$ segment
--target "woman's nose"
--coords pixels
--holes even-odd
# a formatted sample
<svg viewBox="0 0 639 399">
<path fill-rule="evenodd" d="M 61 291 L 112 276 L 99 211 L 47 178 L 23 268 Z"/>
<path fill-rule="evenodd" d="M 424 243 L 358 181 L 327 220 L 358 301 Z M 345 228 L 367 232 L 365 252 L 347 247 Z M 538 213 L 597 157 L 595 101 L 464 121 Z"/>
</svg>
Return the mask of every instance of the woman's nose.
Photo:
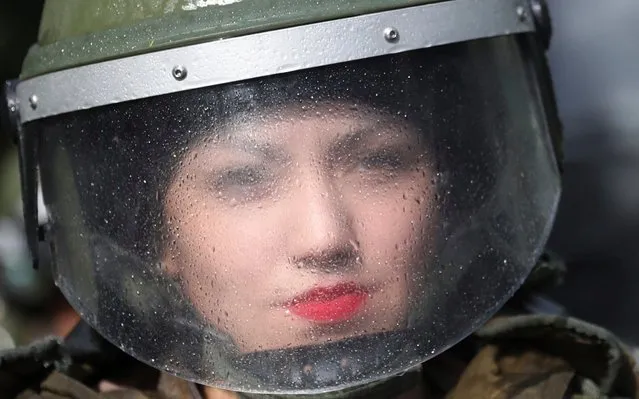
<svg viewBox="0 0 639 399">
<path fill-rule="evenodd" d="M 357 254 L 358 250 L 352 217 L 340 191 L 328 176 L 315 176 L 315 178 L 307 179 L 299 184 L 291 198 L 290 209 L 290 217 L 291 225 L 289 249 L 291 261 L 300 267 L 307 267 L 319 269 L 340 269 L 354 266 L 358 258 Z"/>
</svg>

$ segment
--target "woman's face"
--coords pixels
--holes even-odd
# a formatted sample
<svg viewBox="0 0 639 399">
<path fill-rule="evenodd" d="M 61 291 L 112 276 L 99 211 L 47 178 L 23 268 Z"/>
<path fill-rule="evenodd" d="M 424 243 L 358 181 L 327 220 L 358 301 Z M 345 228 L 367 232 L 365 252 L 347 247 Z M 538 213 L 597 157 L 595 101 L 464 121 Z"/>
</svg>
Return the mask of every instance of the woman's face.
<svg viewBox="0 0 639 399">
<path fill-rule="evenodd" d="M 423 138 L 404 120 L 360 106 L 320 105 L 313 107 L 293 107 L 273 115 L 244 114 L 214 132 L 186 154 L 167 191 L 165 206 L 165 220 L 171 236 L 162 261 L 168 272 L 179 277 L 188 297 L 207 322 L 230 336 L 242 352 L 293 347 L 403 328 L 407 325 L 411 302 L 422 288 L 423 269 L 432 239 L 430 216 L 434 207 L 435 187 L 431 182 L 433 173 Z"/>
</svg>

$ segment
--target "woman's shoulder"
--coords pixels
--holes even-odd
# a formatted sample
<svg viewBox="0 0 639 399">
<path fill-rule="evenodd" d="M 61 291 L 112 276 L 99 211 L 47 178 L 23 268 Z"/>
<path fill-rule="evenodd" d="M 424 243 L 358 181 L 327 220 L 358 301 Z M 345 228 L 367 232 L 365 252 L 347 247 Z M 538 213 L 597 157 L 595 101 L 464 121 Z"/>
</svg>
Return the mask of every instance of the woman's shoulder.
<svg viewBox="0 0 639 399">
<path fill-rule="evenodd" d="M 639 398 L 637 368 L 630 348 L 608 331 L 598 326 L 570 317 L 551 315 L 534 314 L 524 315 L 496 316 L 470 338 L 471 345 L 478 349 L 470 361 L 458 363 L 464 366 L 457 369 L 456 376 L 445 395 L 448 399 L 489 397 L 499 399 L 520 399 L 529 398 L 560 399 L 578 395 L 582 398 L 616 397 L 623 398 Z M 453 350 L 441 356 L 454 356 L 457 352 Z M 454 360 L 445 360 L 444 364 L 455 364 Z"/>
<path fill-rule="evenodd" d="M 26 346 L 0 351 L 0 397 L 5 398 L 32 399 L 102 399 L 106 398 L 165 399 L 190 399 L 199 397 L 193 394 L 194 384 L 168 375 L 136 360 L 104 340 L 87 325 L 81 321 L 68 338 L 48 337 L 32 343 Z"/>
</svg>

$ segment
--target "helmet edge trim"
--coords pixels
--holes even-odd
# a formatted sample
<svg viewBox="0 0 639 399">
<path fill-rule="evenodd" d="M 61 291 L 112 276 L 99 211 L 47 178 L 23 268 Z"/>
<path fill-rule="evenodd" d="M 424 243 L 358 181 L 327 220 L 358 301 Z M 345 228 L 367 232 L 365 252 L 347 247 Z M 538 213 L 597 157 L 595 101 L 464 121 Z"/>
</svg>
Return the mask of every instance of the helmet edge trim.
<svg viewBox="0 0 639 399">
<path fill-rule="evenodd" d="M 23 123 L 55 115 L 133 100 L 334 64 L 402 52 L 472 40 L 535 31 L 535 26 L 529 4 L 503 0 L 454 0 L 288 28 L 149 53 L 77 67 L 36 77 L 20 82 L 17 87 L 21 117 Z M 281 53 L 284 57 L 273 57 L 273 51 Z"/>
</svg>

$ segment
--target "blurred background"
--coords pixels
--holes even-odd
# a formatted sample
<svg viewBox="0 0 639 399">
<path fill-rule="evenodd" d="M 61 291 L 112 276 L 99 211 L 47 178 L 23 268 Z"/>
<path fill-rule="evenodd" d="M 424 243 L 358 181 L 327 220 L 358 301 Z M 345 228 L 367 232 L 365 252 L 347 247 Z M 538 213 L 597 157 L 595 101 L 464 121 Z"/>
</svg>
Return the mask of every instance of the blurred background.
<svg viewBox="0 0 639 399">
<path fill-rule="evenodd" d="M 554 24 L 554 35 L 549 54 L 559 109 L 564 126 L 565 173 L 563 177 L 564 189 L 556 225 L 549 246 L 563 256 L 569 268 L 565 283 L 553 295 L 574 315 L 604 325 L 635 344 L 639 343 L 639 236 L 639 45 L 639 0 L 600 1 L 596 0 L 548 0 Z"/>
<path fill-rule="evenodd" d="M 17 151 L 6 125 L 7 120 L 3 120 L 0 130 L 0 349 L 27 343 L 49 334 L 65 335 L 75 323 L 77 317 L 53 285 L 46 251 L 44 261 L 39 271 L 33 270 L 24 237 L 24 229 L 22 223 Z M 39 0 L 10 1 L 4 0 L 0 2 L 0 84 L 19 75 L 22 61 L 29 46 L 36 41 L 39 22 L 43 1 Z"/>
<path fill-rule="evenodd" d="M 639 45 L 639 0 L 548 0 L 554 24 L 554 35 L 549 54 L 560 112 L 565 128 L 565 156 L 564 191 L 557 222 L 549 243 L 550 248 L 562 255 L 569 267 L 565 283 L 550 294 L 571 314 L 603 325 L 629 341 L 639 344 L 639 187 Z M 22 233 L 17 155 L 8 132 L 4 129 L 0 133 L 0 348 L 25 343 L 49 333 L 64 334 L 71 328 L 77 317 L 53 287 L 45 262 L 38 273 L 32 270 Z M 42 0 L 5 1 L 0 3 L 0 82 L 18 77 L 21 62 L 30 44 L 35 43 Z"/>
</svg>

